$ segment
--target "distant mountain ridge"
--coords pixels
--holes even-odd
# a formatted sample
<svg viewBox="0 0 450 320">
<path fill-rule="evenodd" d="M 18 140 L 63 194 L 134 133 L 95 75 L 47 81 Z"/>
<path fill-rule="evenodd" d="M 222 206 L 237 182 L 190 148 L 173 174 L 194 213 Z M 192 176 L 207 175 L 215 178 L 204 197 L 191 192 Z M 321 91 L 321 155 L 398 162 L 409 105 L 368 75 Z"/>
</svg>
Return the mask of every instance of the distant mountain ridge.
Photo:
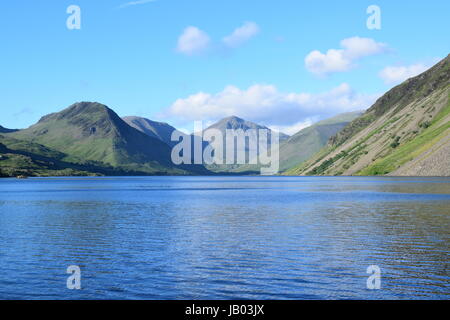
<svg viewBox="0 0 450 320">
<path fill-rule="evenodd" d="M 142 117 L 132 116 L 127 116 L 122 118 L 127 124 L 151 137 L 158 139 L 164 142 L 171 147 L 178 143 L 171 141 L 171 137 L 174 132 L 181 132 L 172 126 L 166 123 L 153 121 Z"/>
<path fill-rule="evenodd" d="M 248 134 L 251 129 L 256 134 L 249 137 L 250 140 L 257 149 L 259 130 L 267 130 L 269 136 L 267 148 L 270 148 L 272 130 L 265 126 L 249 121 L 248 121 L 236 116 L 231 116 L 222 119 L 211 125 L 204 130 L 205 131 L 212 129 L 220 131 L 223 136 L 223 145 L 226 146 L 226 134 L 227 130 L 242 130 Z M 260 165 L 240 164 L 218 164 L 206 165 L 207 168 L 212 171 L 218 173 L 225 173 L 242 174 L 243 171 L 250 173 L 259 172 Z M 283 133 L 278 132 L 280 145 L 290 137 Z M 246 154 L 247 163 L 250 159 L 250 152 L 249 145 L 246 145 L 244 151 Z M 227 153 L 227 148 L 224 148 L 224 159 Z M 235 155 L 238 151 L 237 145 L 235 146 Z M 255 152 L 258 156 L 258 151 L 256 148 Z M 206 147 L 207 143 L 203 146 Z"/>
<path fill-rule="evenodd" d="M 338 132 L 359 115 L 362 114 L 362 111 L 358 111 L 340 114 L 328 119 L 323 120 L 301 130 L 284 141 L 280 142 L 279 153 L 279 167 L 280 173 L 285 171 L 307 160 L 318 151 L 326 145 L 330 137 Z M 260 166 L 247 164 L 233 169 L 233 172 L 238 173 L 242 172 L 253 173 L 258 173 Z"/>
<path fill-rule="evenodd" d="M 253 129 L 254 130 L 258 130 L 265 129 L 271 131 L 271 129 L 265 126 L 249 121 L 248 121 L 236 116 L 231 116 L 222 119 L 213 124 L 209 126 L 206 130 L 214 128 L 220 130 L 223 134 L 228 129 L 236 130 L 241 129 L 245 131 Z M 280 141 L 284 141 L 288 139 L 289 135 L 279 132 L 279 137 Z"/>
</svg>

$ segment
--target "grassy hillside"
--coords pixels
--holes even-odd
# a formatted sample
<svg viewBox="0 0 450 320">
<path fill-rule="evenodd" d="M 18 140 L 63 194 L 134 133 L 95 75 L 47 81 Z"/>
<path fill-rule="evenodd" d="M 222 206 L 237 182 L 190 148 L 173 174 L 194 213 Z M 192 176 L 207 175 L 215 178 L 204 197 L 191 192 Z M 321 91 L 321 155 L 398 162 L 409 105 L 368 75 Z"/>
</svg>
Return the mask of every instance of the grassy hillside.
<svg viewBox="0 0 450 320">
<path fill-rule="evenodd" d="M 448 125 L 449 121 L 448 111 L 450 83 L 450 58 L 448 57 L 429 70 L 418 76 L 408 80 L 388 92 L 375 103 L 365 114 L 353 121 L 335 136 L 331 138 L 327 147 L 315 155 L 309 161 L 290 170 L 285 174 L 298 175 L 376 175 L 380 174 L 437 175 L 447 175 L 447 169 L 444 164 L 448 161 L 443 150 L 447 150 L 449 133 Z M 421 158 L 420 165 L 416 160 Z M 405 172 L 404 166 L 409 167 Z"/>
<path fill-rule="evenodd" d="M 450 103 L 448 103 L 446 107 L 428 124 L 426 129 L 414 139 L 396 148 L 392 153 L 385 157 L 376 161 L 358 173 L 360 175 L 379 175 L 388 174 L 394 172 L 405 164 L 417 158 L 422 154 L 426 152 L 439 142 L 445 140 L 450 141 Z M 446 167 L 450 169 L 450 165 Z M 444 166 L 444 163 L 439 164 Z"/>
<path fill-rule="evenodd" d="M 307 160 L 325 146 L 330 138 L 341 130 L 350 122 L 359 116 L 363 112 L 354 112 L 342 114 L 336 116 L 319 122 L 311 126 L 300 131 L 291 137 L 280 146 L 280 171 L 284 171 L 293 167 Z"/>
<path fill-rule="evenodd" d="M 13 177 L 21 175 L 34 177 L 53 176 L 102 176 L 106 175 L 113 176 L 124 176 L 147 175 L 148 172 L 124 166 L 113 166 L 105 164 L 101 162 L 71 157 L 61 152 L 53 150 L 45 146 L 32 142 L 16 139 L 8 135 L 0 134 L 0 176 Z M 69 157 L 72 161 L 66 161 Z"/>
<path fill-rule="evenodd" d="M 111 166 L 130 171 L 144 172 L 148 174 L 189 174 L 189 169 L 173 165 L 170 158 L 171 148 L 158 139 L 153 138 L 129 126 L 116 114 L 112 110 L 101 104 L 97 103 L 82 102 L 77 103 L 62 111 L 45 116 L 36 124 L 27 129 L 8 134 L 12 137 L 30 142 L 34 142 L 65 154 L 64 162 L 76 162 L 81 159 L 99 162 L 107 166 Z"/>
<path fill-rule="evenodd" d="M 449 80 L 449 69 L 450 67 L 449 60 L 450 55 L 444 59 L 427 71 L 415 77 L 408 79 L 403 83 L 393 88 L 380 98 L 376 102 L 372 107 L 367 110 L 365 114 L 353 121 L 335 136 L 331 140 L 331 144 L 335 146 L 340 145 L 349 139 L 384 115 L 389 112 L 393 114 L 399 113 L 403 109 L 412 103 L 423 99 L 438 90 L 443 89 L 448 86 Z"/>
<path fill-rule="evenodd" d="M 93 165 L 68 163 L 61 160 L 66 156 L 62 153 L 58 152 L 41 145 L 19 140 L 9 137 L 0 134 L 0 176 L 16 176 L 20 175 L 31 176 L 80 176 L 105 174 L 109 171 L 105 168 L 99 168 Z"/>
</svg>

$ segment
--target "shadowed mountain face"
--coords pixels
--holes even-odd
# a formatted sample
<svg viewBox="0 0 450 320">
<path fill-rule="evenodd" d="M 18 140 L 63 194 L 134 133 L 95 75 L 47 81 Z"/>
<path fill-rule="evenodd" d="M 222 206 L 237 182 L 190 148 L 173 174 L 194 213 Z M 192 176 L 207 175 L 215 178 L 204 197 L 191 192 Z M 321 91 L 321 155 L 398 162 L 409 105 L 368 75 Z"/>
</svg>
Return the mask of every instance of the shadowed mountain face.
<svg viewBox="0 0 450 320">
<path fill-rule="evenodd" d="M 4 127 L 0 125 L 0 133 L 9 133 L 14 132 L 19 130 L 16 129 L 10 129 L 4 128 Z"/>
<path fill-rule="evenodd" d="M 178 132 L 178 130 L 166 123 L 158 122 L 150 120 L 145 118 L 132 116 L 122 118 L 127 124 L 151 137 L 158 139 L 164 142 L 168 145 L 172 147 L 178 143 L 171 141 L 171 137 L 173 132 Z"/>
<path fill-rule="evenodd" d="M 312 175 L 373 175 L 450 176 L 450 94 L 450 54 L 432 68 L 417 76 L 407 80 L 389 91 L 361 116 L 353 121 L 337 134 L 330 139 L 328 146 L 307 162 L 289 171 L 288 174 Z"/>
<path fill-rule="evenodd" d="M 79 102 L 62 111 L 45 116 L 36 124 L 27 129 L 10 134 L 15 138 L 35 142 L 64 153 L 68 155 L 68 160 L 76 160 L 80 159 L 98 161 L 110 165 L 153 174 L 180 173 L 186 172 L 184 168 L 174 166 L 171 161 L 171 150 L 169 146 L 158 139 L 149 136 L 131 127 L 125 122 L 113 111 L 104 105 L 97 103 Z"/>
</svg>

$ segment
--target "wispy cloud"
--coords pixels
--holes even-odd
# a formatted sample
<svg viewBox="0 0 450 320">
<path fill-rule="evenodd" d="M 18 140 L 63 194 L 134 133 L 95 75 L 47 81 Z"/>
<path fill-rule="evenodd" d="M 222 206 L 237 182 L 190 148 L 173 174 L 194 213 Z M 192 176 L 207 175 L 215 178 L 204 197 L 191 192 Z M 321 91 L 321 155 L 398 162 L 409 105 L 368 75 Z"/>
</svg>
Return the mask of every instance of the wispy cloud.
<svg viewBox="0 0 450 320">
<path fill-rule="evenodd" d="M 256 23 L 252 22 L 246 22 L 240 27 L 235 29 L 232 34 L 229 35 L 223 38 L 223 43 L 227 46 L 231 48 L 236 48 L 243 44 L 253 37 L 257 34 L 259 33 L 260 29 L 258 25 Z"/>
<path fill-rule="evenodd" d="M 28 107 L 24 107 L 26 108 L 23 108 L 17 112 L 12 115 L 17 118 L 21 117 L 25 115 L 32 115 L 34 112 L 34 110 Z"/>
<path fill-rule="evenodd" d="M 177 47 L 177 51 L 184 54 L 189 55 L 193 55 L 201 53 L 205 51 L 209 46 L 211 41 L 207 33 L 198 28 L 193 26 L 190 26 L 185 29 L 180 37 L 179 36 Z"/>
<path fill-rule="evenodd" d="M 125 8 L 131 6 L 139 5 L 148 3 L 157 1 L 155 0 L 138 0 L 134 1 L 131 1 L 123 4 L 119 6 L 120 9 Z"/>
<path fill-rule="evenodd" d="M 183 33 L 178 37 L 177 52 L 187 55 L 197 55 L 201 53 L 219 51 L 217 50 L 226 49 L 231 50 L 236 49 L 246 43 L 260 32 L 259 26 L 253 22 L 245 22 L 243 25 L 237 28 L 230 34 L 224 37 L 220 43 L 211 39 L 208 33 L 194 26 L 190 26 L 184 29 Z"/>
</svg>

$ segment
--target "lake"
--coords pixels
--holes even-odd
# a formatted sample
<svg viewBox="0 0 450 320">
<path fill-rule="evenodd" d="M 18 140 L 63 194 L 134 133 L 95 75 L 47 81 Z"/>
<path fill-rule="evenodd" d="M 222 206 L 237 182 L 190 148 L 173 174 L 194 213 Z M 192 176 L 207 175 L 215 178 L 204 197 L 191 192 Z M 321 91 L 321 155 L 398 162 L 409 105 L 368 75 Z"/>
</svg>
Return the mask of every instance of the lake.
<svg viewBox="0 0 450 320">
<path fill-rule="evenodd" d="M 0 299 L 324 299 L 450 299 L 450 178 L 337 177 L 103 177 L 99 178 L 64 178 L 0 179 Z M 81 290 L 70 290 L 66 288 L 67 268 L 70 264 L 81 268 Z M 374 265 L 381 269 L 381 289 L 367 289 L 367 268 Z"/>
</svg>

